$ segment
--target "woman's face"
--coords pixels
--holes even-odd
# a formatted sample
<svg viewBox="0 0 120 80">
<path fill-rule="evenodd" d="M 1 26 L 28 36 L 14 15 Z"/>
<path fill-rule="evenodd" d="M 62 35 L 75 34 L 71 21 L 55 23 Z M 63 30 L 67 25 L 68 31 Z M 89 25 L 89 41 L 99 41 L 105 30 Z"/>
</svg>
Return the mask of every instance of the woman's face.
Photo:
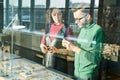
<svg viewBox="0 0 120 80">
<path fill-rule="evenodd" d="M 62 19 L 62 15 L 61 10 L 57 9 L 53 9 L 51 16 L 52 14 L 52 18 L 55 24 L 57 24 L 61 23 Z"/>
</svg>

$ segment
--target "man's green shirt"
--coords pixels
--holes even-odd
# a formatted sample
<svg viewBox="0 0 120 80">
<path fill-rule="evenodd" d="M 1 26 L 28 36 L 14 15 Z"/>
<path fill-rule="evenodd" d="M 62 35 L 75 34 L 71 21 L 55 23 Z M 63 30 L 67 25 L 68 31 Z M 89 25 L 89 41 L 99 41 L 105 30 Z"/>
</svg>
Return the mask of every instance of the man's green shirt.
<svg viewBox="0 0 120 80">
<path fill-rule="evenodd" d="M 102 28 L 99 25 L 95 24 L 93 21 L 85 27 L 82 28 L 78 37 L 77 44 L 77 46 L 81 48 L 80 52 L 75 54 L 75 76 L 82 78 L 89 78 L 96 77 L 98 72 L 97 70 L 102 56 L 100 55 L 102 55 L 103 45 L 102 45 L 104 41 L 104 32 Z"/>
</svg>

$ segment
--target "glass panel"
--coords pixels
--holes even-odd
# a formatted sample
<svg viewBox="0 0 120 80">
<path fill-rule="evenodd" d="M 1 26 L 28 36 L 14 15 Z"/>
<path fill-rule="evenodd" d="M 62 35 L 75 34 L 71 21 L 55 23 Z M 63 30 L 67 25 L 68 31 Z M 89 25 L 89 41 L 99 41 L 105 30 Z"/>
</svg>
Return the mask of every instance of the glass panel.
<svg viewBox="0 0 120 80">
<path fill-rule="evenodd" d="M 72 5 L 74 5 L 78 3 L 84 4 L 82 3 L 87 3 L 90 8 L 90 4 L 91 0 L 70 0 L 70 6 L 68 7 L 72 8 Z"/>
<path fill-rule="evenodd" d="M 35 19 L 34 17 L 34 23 L 35 25 L 34 30 L 39 31 L 43 31 L 43 30 L 45 26 L 46 20 L 45 16 L 46 4 L 46 0 L 35 0 L 35 8 L 34 13 L 35 11 L 35 17 L 34 15 Z"/>
<path fill-rule="evenodd" d="M 9 13 L 8 17 L 9 15 L 8 21 L 10 24 L 10 21 L 16 19 L 14 18 L 18 16 L 16 16 L 18 13 L 18 0 L 9 0 L 9 10 L 8 8 L 9 12 L 8 15 Z M 15 22 L 15 24 L 16 24 L 16 23 Z"/>
<path fill-rule="evenodd" d="M 6 14 L 7 13 L 6 8 L 6 0 L 4 0 L 4 20 L 3 18 L 4 22 L 4 27 L 7 25 Z"/>
<path fill-rule="evenodd" d="M 9 12 L 11 12 L 10 15 L 13 16 L 18 13 L 18 0 L 9 0 Z"/>
<path fill-rule="evenodd" d="M 95 0 L 94 10 L 94 14 L 93 19 L 97 24 L 98 18 L 98 10 L 99 4 L 99 0 Z"/>
<path fill-rule="evenodd" d="M 60 8 L 65 8 L 65 0 L 50 0 L 50 8 L 55 8 L 53 7 Z"/>
<path fill-rule="evenodd" d="M 98 18 L 98 8 L 96 9 L 94 9 L 94 14 L 93 19 L 97 24 Z"/>
<path fill-rule="evenodd" d="M 4 0 L 4 8 L 6 8 L 6 0 Z"/>
<path fill-rule="evenodd" d="M 27 30 L 28 28 L 29 30 L 30 22 L 30 0 L 22 0 L 22 10 L 21 8 L 22 15 L 21 13 L 22 19 L 22 25 L 25 25 Z"/>
<path fill-rule="evenodd" d="M 97 7 L 98 9 L 99 5 L 99 0 L 95 0 L 95 7 Z"/>
<path fill-rule="evenodd" d="M 46 0 L 35 0 L 35 8 L 46 8 Z"/>
</svg>

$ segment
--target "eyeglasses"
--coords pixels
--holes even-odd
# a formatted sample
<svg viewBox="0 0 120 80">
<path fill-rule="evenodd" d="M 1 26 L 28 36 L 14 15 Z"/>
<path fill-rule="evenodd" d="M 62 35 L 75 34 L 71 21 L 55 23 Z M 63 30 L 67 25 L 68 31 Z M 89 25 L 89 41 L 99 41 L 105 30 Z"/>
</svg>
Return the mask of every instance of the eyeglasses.
<svg viewBox="0 0 120 80">
<path fill-rule="evenodd" d="M 86 15 L 80 18 L 75 18 L 75 21 L 79 21 L 86 17 L 88 15 Z"/>
</svg>

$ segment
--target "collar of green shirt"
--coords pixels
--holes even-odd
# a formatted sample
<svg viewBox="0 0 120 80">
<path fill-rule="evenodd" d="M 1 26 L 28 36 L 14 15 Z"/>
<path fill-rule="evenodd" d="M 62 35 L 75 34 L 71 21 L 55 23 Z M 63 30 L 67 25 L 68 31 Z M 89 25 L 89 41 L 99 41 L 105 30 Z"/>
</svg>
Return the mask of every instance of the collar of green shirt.
<svg viewBox="0 0 120 80">
<path fill-rule="evenodd" d="M 85 28 L 89 28 L 93 27 L 96 23 L 92 20 L 91 21 L 89 24 L 87 24 Z"/>
</svg>

